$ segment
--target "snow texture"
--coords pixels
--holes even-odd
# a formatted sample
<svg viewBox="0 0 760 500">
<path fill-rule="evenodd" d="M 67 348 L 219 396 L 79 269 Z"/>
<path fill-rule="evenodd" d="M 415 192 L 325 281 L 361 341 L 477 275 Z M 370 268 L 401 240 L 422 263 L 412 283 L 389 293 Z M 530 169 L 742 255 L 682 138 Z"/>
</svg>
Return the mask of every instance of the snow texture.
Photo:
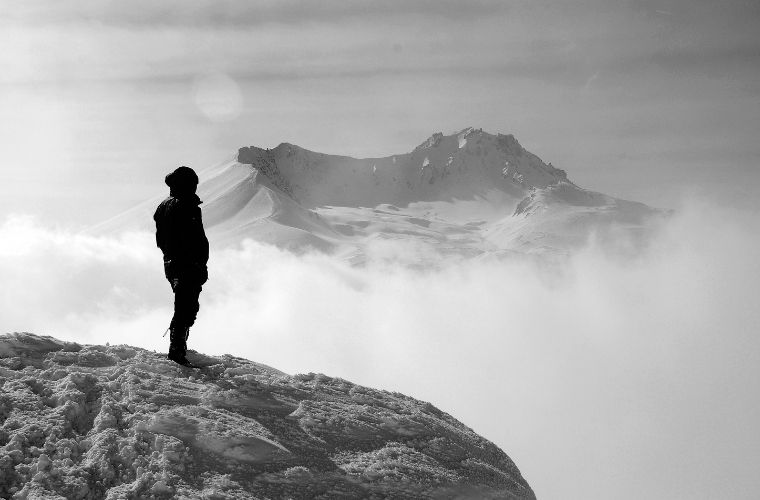
<svg viewBox="0 0 760 500">
<path fill-rule="evenodd" d="M 368 245 L 377 240 L 423 240 L 447 252 L 470 257 L 521 254 L 566 254 L 594 237 L 644 240 L 652 220 L 666 214 L 639 203 L 617 199 L 580 188 L 568 179 L 566 173 L 524 149 L 512 135 L 492 134 L 471 127 L 449 136 L 437 132 L 409 153 L 380 158 L 359 159 L 313 152 L 285 142 L 270 150 L 253 146 L 240 148 L 235 159 L 201 172 L 199 188 L 205 224 L 213 246 L 235 245 L 247 238 L 293 250 L 313 249 L 345 255 L 359 264 Z M 96 233 L 138 229 L 152 230 L 150 216 L 161 198 L 155 198 L 95 229 Z M 393 214 L 383 207 L 393 207 Z"/>
<path fill-rule="evenodd" d="M 510 458 L 497 447 L 433 405 L 399 394 L 372 389 L 320 374 L 290 376 L 267 366 L 231 356 L 211 357 L 190 351 L 189 356 L 201 369 L 186 369 L 166 360 L 164 354 L 127 346 L 81 345 L 26 333 L 0 335 L 0 497 L 18 499 L 75 499 L 200 498 L 209 499 L 308 498 L 536 498 Z"/>
</svg>

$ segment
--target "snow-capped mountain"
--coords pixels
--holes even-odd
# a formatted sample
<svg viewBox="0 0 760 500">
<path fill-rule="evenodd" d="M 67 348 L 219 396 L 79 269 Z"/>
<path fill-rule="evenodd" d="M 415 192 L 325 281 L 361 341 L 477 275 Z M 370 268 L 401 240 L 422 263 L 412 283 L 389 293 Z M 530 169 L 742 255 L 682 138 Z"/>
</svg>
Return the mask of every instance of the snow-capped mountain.
<svg viewBox="0 0 760 500">
<path fill-rule="evenodd" d="M 85 345 L 24 333 L 0 335 L 0 438 L 0 497 L 19 499 L 217 498 L 244 499 L 271 498 L 494 498 L 535 499 L 535 495 L 511 459 L 499 448 L 433 405 L 399 394 L 374 389 L 320 374 L 288 375 L 273 368 L 229 355 L 214 357 L 190 352 L 199 370 L 185 368 L 165 359 L 165 355 L 134 347 Z"/>
<path fill-rule="evenodd" d="M 495 188 L 514 197 L 523 197 L 528 188 L 541 188 L 567 180 L 565 172 L 543 163 L 539 158 L 523 149 L 512 135 L 500 135 L 494 136 L 471 128 L 450 136 L 436 133 L 409 153 L 382 158 L 359 159 L 315 153 L 291 144 L 283 144 L 272 150 L 264 150 L 254 147 L 241 148 L 238 157 L 239 163 L 248 164 L 263 172 L 282 190 L 308 208 L 327 206 L 369 207 L 385 204 L 402 206 L 421 201 L 447 201 L 471 199 Z"/>
<path fill-rule="evenodd" d="M 437 132 L 409 153 L 362 159 L 318 153 L 285 142 L 273 149 L 242 147 L 234 159 L 200 172 L 199 195 L 203 201 L 204 220 L 214 245 L 234 244 L 247 237 L 289 248 L 312 248 L 342 252 L 359 259 L 365 245 L 377 239 L 426 241 L 438 249 L 473 256 L 515 252 L 530 253 L 563 253 L 586 242 L 590 236 L 639 237 L 652 217 L 663 213 L 640 203 L 621 200 L 583 189 L 570 181 L 564 171 L 546 163 L 522 147 L 513 135 L 492 135 L 480 129 L 467 128 L 449 136 Z M 99 231 L 132 227 L 151 228 L 153 207 L 160 201 L 158 197 L 98 227 Z"/>
</svg>

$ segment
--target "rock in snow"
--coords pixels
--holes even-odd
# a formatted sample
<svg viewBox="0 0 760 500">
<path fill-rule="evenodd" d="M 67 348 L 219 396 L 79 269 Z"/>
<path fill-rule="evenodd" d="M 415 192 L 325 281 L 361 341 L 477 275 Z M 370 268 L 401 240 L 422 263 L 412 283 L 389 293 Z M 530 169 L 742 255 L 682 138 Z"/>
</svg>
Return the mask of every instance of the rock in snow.
<svg viewBox="0 0 760 500">
<path fill-rule="evenodd" d="M 174 498 L 242 499 L 269 498 L 536 498 L 512 461 L 503 451 L 433 405 L 399 394 L 364 387 L 320 374 L 291 376 L 270 367 L 233 356 L 212 357 L 192 352 L 188 355 L 201 369 L 186 369 L 166 360 L 164 354 L 127 346 L 81 345 L 26 333 L 0 335 L 0 497 L 17 499 Z"/>
</svg>

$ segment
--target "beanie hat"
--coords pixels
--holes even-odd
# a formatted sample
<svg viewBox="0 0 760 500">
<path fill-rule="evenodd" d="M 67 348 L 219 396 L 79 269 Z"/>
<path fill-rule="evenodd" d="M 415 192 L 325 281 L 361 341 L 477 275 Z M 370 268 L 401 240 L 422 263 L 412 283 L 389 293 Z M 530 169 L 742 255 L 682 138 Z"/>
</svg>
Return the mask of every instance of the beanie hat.
<svg viewBox="0 0 760 500">
<path fill-rule="evenodd" d="M 170 188 L 174 188 L 193 185 L 194 186 L 198 184 L 199 180 L 197 175 L 193 169 L 185 166 L 181 166 L 169 174 L 165 178 L 165 182 Z"/>
</svg>

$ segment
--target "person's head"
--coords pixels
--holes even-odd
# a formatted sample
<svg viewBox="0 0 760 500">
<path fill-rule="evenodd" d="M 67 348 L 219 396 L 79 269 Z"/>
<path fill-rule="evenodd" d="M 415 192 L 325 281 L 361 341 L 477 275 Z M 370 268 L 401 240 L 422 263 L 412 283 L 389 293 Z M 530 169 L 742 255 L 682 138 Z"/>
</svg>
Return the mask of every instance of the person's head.
<svg viewBox="0 0 760 500">
<path fill-rule="evenodd" d="M 197 175 L 193 169 L 185 166 L 181 166 L 169 174 L 165 178 L 165 182 L 170 188 L 170 193 L 175 196 L 181 196 L 195 193 L 199 180 Z"/>
</svg>

